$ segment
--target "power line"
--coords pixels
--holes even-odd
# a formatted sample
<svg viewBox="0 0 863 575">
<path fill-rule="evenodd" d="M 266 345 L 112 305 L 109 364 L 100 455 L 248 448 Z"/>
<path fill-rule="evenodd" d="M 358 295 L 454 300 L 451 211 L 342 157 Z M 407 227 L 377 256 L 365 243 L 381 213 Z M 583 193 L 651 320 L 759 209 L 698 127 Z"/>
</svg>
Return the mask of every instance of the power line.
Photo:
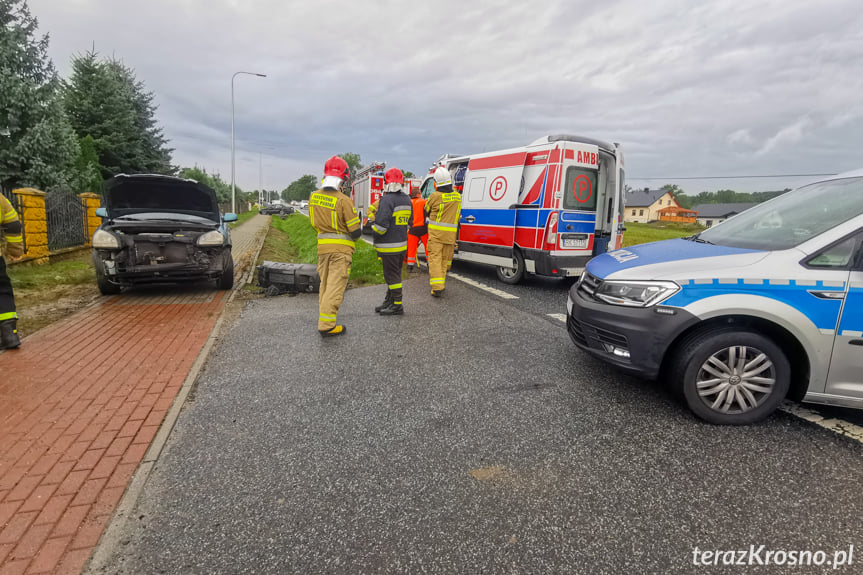
<svg viewBox="0 0 863 575">
<path fill-rule="evenodd" d="M 698 176 L 676 177 L 640 177 L 628 176 L 627 180 L 686 180 L 719 179 L 737 179 L 760 178 L 778 178 L 801 177 L 819 177 L 836 175 L 836 173 L 810 173 L 808 174 L 787 174 L 765 175 L 746 175 L 724 176 Z"/>
</svg>

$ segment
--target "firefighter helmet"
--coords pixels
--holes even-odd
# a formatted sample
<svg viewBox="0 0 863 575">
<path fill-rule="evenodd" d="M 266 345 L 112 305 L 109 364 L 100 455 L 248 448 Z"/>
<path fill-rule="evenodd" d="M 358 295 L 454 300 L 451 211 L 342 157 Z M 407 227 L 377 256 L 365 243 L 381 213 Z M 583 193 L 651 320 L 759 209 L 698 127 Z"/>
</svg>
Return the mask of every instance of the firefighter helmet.
<svg viewBox="0 0 863 575">
<path fill-rule="evenodd" d="M 450 173 L 445 167 L 441 166 L 435 170 L 433 174 L 435 190 L 436 189 L 443 186 L 452 186 L 452 181 Z"/>
<path fill-rule="evenodd" d="M 348 178 L 349 171 L 349 167 L 346 161 L 338 156 L 333 156 L 325 163 L 324 170 L 324 177 L 321 184 L 322 188 L 327 188 L 338 189 L 342 182 Z"/>
<path fill-rule="evenodd" d="M 404 177 L 402 171 L 396 167 L 390 169 L 386 172 L 384 177 L 386 184 L 394 183 L 403 184 L 404 182 Z"/>
</svg>

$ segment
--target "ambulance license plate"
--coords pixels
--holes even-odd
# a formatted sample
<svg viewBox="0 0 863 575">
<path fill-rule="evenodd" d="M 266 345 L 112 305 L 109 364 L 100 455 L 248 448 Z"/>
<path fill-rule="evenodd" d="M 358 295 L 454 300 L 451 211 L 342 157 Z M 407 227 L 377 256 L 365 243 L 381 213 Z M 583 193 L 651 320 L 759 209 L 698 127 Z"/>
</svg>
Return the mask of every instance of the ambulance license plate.
<svg viewBox="0 0 863 575">
<path fill-rule="evenodd" d="M 562 241 L 562 247 L 567 248 L 588 248 L 588 238 L 563 238 Z"/>
</svg>

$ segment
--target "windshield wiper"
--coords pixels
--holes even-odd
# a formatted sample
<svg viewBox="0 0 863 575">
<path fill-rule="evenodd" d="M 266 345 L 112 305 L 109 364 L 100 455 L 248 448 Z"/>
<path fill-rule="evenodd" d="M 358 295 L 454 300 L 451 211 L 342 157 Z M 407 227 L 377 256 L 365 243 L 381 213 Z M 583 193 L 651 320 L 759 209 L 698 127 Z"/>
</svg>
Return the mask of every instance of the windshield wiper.
<svg viewBox="0 0 863 575">
<path fill-rule="evenodd" d="M 698 233 L 688 237 L 683 238 L 683 239 L 696 242 L 705 244 L 714 245 L 712 242 L 700 238 L 701 233 L 700 232 Z"/>
</svg>

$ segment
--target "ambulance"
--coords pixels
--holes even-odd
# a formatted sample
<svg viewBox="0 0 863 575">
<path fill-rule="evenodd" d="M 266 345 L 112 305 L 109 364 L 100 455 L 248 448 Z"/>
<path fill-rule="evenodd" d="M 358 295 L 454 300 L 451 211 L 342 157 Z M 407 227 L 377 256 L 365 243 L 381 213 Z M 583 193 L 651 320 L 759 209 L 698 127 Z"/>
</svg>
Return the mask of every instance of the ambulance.
<svg viewBox="0 0 863 575">
<path fill-rule="evenodd" d="M 457 248 L 454 259 L 493 265 L 501 282 L 511 284 L 519 283 L 527 273 L 555 277 L 580 276 L 589 260 L 595 256 L 622 247 L 623 229 L 624 160 L 621 146 L 585 137 L 566 135 L 547 135 L 523 147 L 466 156 L 443 155 L 433 167 L 444 166 L 452 173 L 454 186 L 463 196 Z M 422 196 L 427 197 L 434 191 L 433 180 L 429 174 L 422 183 Z"/>
<path fill-rule="evenodd" d="M 373 203 L 379 199 L 383 192 L 384 182 L 384 173 L 386 169 L 386 162 L 374 162 L 369 165 L 360 169 L 356 174 L 351 185 L 351 198 L 361 219 L 363 229 L 365 232 L 369 228 L 368 219 L 369 208 Z"/>
</svg>

